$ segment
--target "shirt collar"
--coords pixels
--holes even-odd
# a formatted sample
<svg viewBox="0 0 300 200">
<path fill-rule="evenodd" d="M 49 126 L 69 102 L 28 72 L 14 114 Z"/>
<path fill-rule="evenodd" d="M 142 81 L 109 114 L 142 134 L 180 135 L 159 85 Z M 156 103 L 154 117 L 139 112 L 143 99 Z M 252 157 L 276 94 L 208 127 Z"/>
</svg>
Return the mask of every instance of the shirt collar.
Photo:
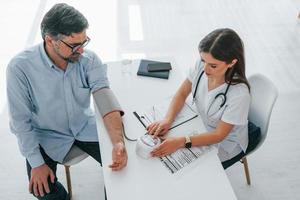
<svg viewBox="0 0 300 200">
<path fill-rule="evenodd" d="M 47 54 L 45 48 L 44 43 L 43 41 L 40 45 L 40 50 L 42 58 L 48 65 L 50 68 L 53 68 L 55 65 L 51 60 Z"/>
</svg>

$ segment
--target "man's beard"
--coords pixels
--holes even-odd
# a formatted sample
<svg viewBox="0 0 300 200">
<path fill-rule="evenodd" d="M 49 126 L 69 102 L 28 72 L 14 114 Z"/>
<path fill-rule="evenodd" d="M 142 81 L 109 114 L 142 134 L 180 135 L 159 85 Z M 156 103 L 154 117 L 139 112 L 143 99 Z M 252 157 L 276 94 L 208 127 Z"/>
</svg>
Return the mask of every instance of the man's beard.
<svg viewBox="0 0 300 200">
<path fill-rule="evenodd" d="M 69 57 L 66 57 L 62 56 L 58 50 L 54 48 L 54 50 L 58 56 L 68 62 L 74 63 L 78 61 L 81 55 L 80 53 L 76 52 L 72 53 Z"/>
<path fill-rule="evenodd" d="M 69 56 L 70 57 L 64 58 L 64 59 L 69 62 L 74 63 L 78 61 L 81 56 L 81 54 L 76 52 L 74 52 L 74 53 Z"/>
</svg>

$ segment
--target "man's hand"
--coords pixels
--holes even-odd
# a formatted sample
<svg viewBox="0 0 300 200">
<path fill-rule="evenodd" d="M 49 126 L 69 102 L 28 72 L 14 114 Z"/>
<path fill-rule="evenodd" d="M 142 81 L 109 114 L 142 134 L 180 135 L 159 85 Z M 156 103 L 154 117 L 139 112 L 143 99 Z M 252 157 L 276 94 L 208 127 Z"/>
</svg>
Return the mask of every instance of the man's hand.
<svg viewBox="0 0 300 200">
<path fill-rule="evenodd" d="M 118 171 L 125 167 L 127 165 L 127 161 L 128 157 L 127 156 L 127 152 L 125 146 L 123 142 L 119 142 L 115 144 L 114 144 L 112 152 L 112 159 L 113 163 L 110 165 L 109 166 L 112 170 L 113 171 Z"/>
<path fill-rule="evenodd" d="M 52 170 L 45 164 L 42 165 L 38 167 L 32 168 L 31 173 L 31 178 L 29 184 L 29 191 L 30 193 L 34 193 L 35 196 L 44 196 L 44 190 L 46 193 L 50 193 L 50 191 L 48 183 L 48 178 L 50 175 L 50 179 L 52 183 L 54 183 L 55 177 L 55 176 Z"/>
</svg>

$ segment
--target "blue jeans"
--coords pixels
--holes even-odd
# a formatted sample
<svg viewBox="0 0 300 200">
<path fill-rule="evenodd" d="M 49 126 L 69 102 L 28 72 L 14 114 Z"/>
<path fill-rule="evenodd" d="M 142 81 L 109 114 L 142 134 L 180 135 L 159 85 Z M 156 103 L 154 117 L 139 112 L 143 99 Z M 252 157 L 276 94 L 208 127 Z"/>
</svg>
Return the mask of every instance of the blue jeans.
<svg viewBox="0 0 300 200">
<path fill-rule="evenodd" d="M 43 197 L 39 196 L 35 198 L 42 200 L 70 200 L 69 196 L 67 192 L 61 183 L 57 180 L 56 171 L 58 162 L 57 162 L 53 160 L 47 155 L 42 147 L 40 147 L 40 151 L 45 161 L 45 165 L 46 163 L 52 170 L 55 175 L 55 179 L 54 183 L 51 183 L 50 179 L 48 179 L 49 189 L 50 187 L 50 193 L 46 193 L 46 191 Z M 84 142 L 76 140 L 75 141 L 73 145 L 75 145 L 88 154 L 94 158 L 98 163 L 102 164 L 101 159 L 100 151 L 98 142 Z M 26 159 L 27 172 L 29 180 L 30 180 L 31 176 L 31 169 L 32 169 L 28 161 Z"/>
</svg>

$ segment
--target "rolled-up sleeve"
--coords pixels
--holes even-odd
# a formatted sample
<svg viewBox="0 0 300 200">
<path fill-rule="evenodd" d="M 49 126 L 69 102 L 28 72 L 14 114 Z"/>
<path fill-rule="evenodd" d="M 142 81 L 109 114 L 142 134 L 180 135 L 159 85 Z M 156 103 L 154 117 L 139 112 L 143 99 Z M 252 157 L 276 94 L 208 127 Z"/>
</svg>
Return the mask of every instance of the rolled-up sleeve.
<svg viewBox="0 0 300 200">
<path fill-rule="evenodd" d="M 248 92 L 246 91 L 247 93 L 237 96 L 231 99 L 230 98 L 230 102 L 227 106 L 222 117 L 222 121 L 224 121 L 224 122 L 236 125 L 243 125 L 247 124 L 248 120 L 247 121 L 250 104 L 250 96 Z"/>
<path fill-rule="evenodd" d="M 93 54 L 93 58 L 91 64 L 90 63 L 87 67 L 86 74 L 87 72 L 87 80 L 92 93 L 99 89 L 106 87 L 109 87 L 109 82 L 107 76 L 107 65 L 102 63 L 101 61 L 96 54 Z"/>
<path fill-rule="evenodd" d="M 7 68 L 6 76 L 7 80 L 7 93 L 9 112 L 10 122 L 10 128 L 13 133 L 17 136 L 18 142 L 19 147 L 22 154 L 28 161 L 33 168 L 44 164 L 44 160 L 40 152 L 38 139 L 35 134 L 31 123 L 31 119 L 33 107 L 32 103 L 30 96 L 27 79 L 23 72 L 19 69 L 17 65 L 13 64 L 9 64 Z"/>
</svg>

